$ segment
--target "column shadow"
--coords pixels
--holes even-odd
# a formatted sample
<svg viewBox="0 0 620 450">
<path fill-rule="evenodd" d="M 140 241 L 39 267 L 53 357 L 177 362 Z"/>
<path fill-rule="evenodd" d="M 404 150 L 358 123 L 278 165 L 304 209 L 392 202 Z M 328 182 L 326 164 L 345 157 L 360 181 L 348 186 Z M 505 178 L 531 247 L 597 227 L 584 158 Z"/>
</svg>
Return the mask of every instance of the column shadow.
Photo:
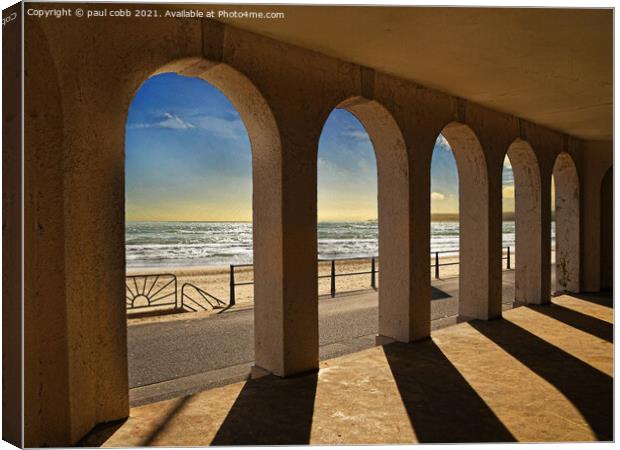
<svg viewBox="0 0 620 450">
<path fill-rule="evenodd" d="M 383 347 L 388 362 L 413 428 L 420 443 L 514 442 L 515 438 L 501 421 L 431 339 L 417 344 L 392 343 Z"/>
<path fill-rule="evenodd" d="M 440 289 L 433 286 L 431 286 L 431 300 L 435 300 L 448 298 L 452 297 L 451 295 L 444 291 Z"/>
<path fill-rule="evenodd" d="M 126 418 L 114 421 L 103 423 L 97 425 L 74 446 L 76 447 L 100 447 L 119 429 L 120 429 L 127 420 Z"/>
<path fill-rule="evenodd" d="M 317 382 L 317 373 L 289 378 L 280 378 L 272 375 L 254 380 L 248 380 L 238 396 L 224 421 L 214 437 L 211 445 L 305 445 L 309 444 L 311 431 Z"/>
<path fill-rule="evenodd" d="M 493 322 L 473 321 L 469 324 L 527 367 L 559 390 L 577 409 L 587 422 L 599 440 L 608 441 L 613 440 L 613 379 L 607 375 L 557 347 L 509 321 L 503 319 Z"/>
<path fill-rule="evenodd" d="M 613 343 L 613 324 L 597 318 L 554 303 L 547 305 L 528 305 L 527 307 L 535 311 L 562 322 L 572 327 L 587 333 L 611 343 Z"/>
<path fill-rule="evenodd" d="M 608 291 L 602 291 L 597 293 L 579 294 L 569 293 L 561 295 L 568 295 L 575 298 L 592 303 L 611 308 L 613 308 L 613 293 Z"/>
<path fill-rule="evenodd" d="M 167 413 L 165 418 L 162 421 L 142 442 L 142 446 L 149 446 L 153 444 L 159 436 L 163 433 L 166 428 L 172 421 L 174 419 L 186 408 L 187 404 L 191 397 L 192 396 L 186 396 L 175 400 L 175 404 L 173 408 Z"/>
<path fill-rule="evenodd" d="M 108 439 L 112 437 L 126 422 L 128 418 L 118 420 L 97 425 L 74 446 L 79 447 L 100 447 L 104 446 Z M 181 412 L 186 406 L 191 396 L 186 396 L 174 400 L 174 405 L 157 426 L 147 434 L 139 445 L 144 447 L 154 445 L 155 440 L 164 432 L 166 428 Z"/>
</svg>

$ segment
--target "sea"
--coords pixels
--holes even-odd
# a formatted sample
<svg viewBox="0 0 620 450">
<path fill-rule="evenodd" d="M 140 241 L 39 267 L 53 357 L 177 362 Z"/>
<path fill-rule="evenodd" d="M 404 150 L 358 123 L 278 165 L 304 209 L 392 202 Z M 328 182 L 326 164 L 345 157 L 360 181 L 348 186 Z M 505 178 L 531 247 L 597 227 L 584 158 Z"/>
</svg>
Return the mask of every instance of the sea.
<svg viewBox="0 0 620 450">
<path fill-rule="evenodd" d="M 252 224 L 247 222 L 126 222 L 126 262 L 128 268 L 178 267 L 193 266 L 218 266 L 232 264 L 244 264 L 252 262 Z M 374 256 L 378 254 L 378 231 L 377 220 L 372 221 L 342 222 L 319 222 L 318 227 L 318 249 L 319 257 L 324 259 Z M 431 226 L 431 252 L 439 251 L 457 254 L 459 245 L 459 223 L 455 221 L 432 221 Z M 503 245 L 514 247 L 515 240 L 514 221 L 503 221 Z M 552 240 L 554 235 L 554 225 L 552 221 Z"/>
</svg>

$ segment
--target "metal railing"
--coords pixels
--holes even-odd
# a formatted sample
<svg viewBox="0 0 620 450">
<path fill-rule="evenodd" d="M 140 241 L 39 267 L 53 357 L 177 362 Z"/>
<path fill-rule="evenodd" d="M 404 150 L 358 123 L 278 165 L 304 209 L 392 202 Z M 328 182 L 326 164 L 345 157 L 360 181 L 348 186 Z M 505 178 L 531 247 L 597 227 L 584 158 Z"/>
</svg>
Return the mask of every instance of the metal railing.
<svg viewBox="0 0 620 450">
<path fill-rule="evenodd" d="M 133 275 L 126 276 L 126 305 L 127 309 L 138 309 L 169 306 L 173 305 L 175 309 L 183 305 L 177 305 L 178 300 L 177 293 L 177 279 L 176 275 L 169 273 L 161 274 Z"/>
<path fill-rule="evenodd" d="M 182 311 L 187 308 L 192 311 L 209 310 L 208 306 L 214 309 L 224 308 L 226 303 L 195 285 L 191 283 L 183 283 L 180 298 L 178 294 L 178 281 L 176 275 L 169 273 L 133 275 L 126 275 L 126 310 L 142 310 L 147 309 L 158 311 L 165 309 Z"/>
<path fill-rule="evenodd" d="M 205 302 L 213 309 L 220 309 L 225 307 L 226 303 L 192 283 L 184 283 L 181 290 L 181 304 L 182 308 L 187 308 L 195 312 L 199 310 L 208 310 L 208 308 L 204 306 L 203 302 Z M 191 292 L 193 296 L 186 292 L 186 290 Z"/>
<path fill-rule="evenodd" d="M 229 277 L 230 287 L 229 306 L 234 306 L 236 301 L 235 291 L 235 287 L 238 286 L 249 285 L 254 284 L 254 281 L 237 283 L 235 281 L 235 267 L 253 267 L 253 264 L 239 264 L 237 265 L 231 264 L 230 267 Z"/>
<path fill-rule="evenodd" d="M 319 275 L 318 278 L 331 278 L 330 292 L 332 297 L 335 297 L 336 293 L 336 277 L 343 276 L 363 275 L 368 274 L 372 275 L 370 283 L 372 288 L 376 288 L 376 275 L 379 271 L 376 268 L 376 260 L 378 257 L 372 257 L 361 257 L 332 259 L 319 259 L 318 262 L 331 262 L 331 271 L 329 275 Z M 348 261 L 353 260 L 365 260 L 370 258 L 371 262 L 371 267 L 370 271 L 363 272 L 337 273 L 335 265 L 336 261 L 344 260 Z M 246 267 L 253 267 L 253 264 L 230 264 L 229 280 L 230 290 L 229 305 L 234 306 L 236 302 L 236 287 L 239 286 L 250 285 L 254 284 L 254 281 L 238 282 L 235 281 L 235 268 Z"/>
<path fill-rule="evenodd" d="M 226 303 L 192 283 L 184 283 L 181 289 L 180 299 L 177 293 L 177 276 L 168 272 L 160 274 L 134 275 L 126 275 L 126 306 L 128 310 L 157 307 L 172 306 L 176 309 L 182 310 L 186 308 L 193 311 L 208 310 L 205 303 L 213 309 L 223 308 Z M 318 264 L 330 262 L 330 273 L 326 275 L 318 275 L 319 279 L 330 278 L 330 294 L 332 298 L 336 296 L 336 281 L 337 277 L 370 275 L 370 287 L 376 290 L 376 277 L 379 272 L 377 268 L 377 256 L 364 257 L 319 259 Z M 236 268 L 253 267 L 253 264 L 230 264 L 229 281 L 230 290 L 228 306 L 234 306 L 236 302 L 236 286 L 253 285 L 254 281 L 236 282 Z M 370 260 L 370 271 L 336 273 L 336 261 L 354 261 L 357 260 Z M 440 266 L 460 265 L 460 261 L 444 263 L 440 263 L 439 254 L 458 254 L 458 251 L 448 251 L 433 251 L 435 263 L 430 266 L 435 269 L 434 278 L 440 280 Z M 502 256 L 502 260 L 507 260 L 507 269 L 511 270 L 511 249 L 508 245 L 506 249 L 506 257 Z"/>
<path fill-rule="evenodd" d="M 439 264 L 439 254 L 458 254 L 458 251 L 446 250 L 448 251 L 439 251 L 431 252 L 435 254 L 434 255 L 435 263 L 430 265 L 435 269 L 434 279 L 440 279 L 440 274 L 439 267 L 444 266 L 459 265 L 460 261 Z M 502 256 L 502 260 L 507 260 L 507 270 L 511 270 L 511 246 L 505 247 L 507 254 L 506 258 Z"/>
<path fill-rule="evenodd" d="M 331 266 L 330 275 L 319 275 L 318 278 L 330 278 L 330 294 L 333 299 L 336 294 L 336 278 L 344 276 L 366 275 L 370 274 L 371 276 L 370 282 L 371 288 L 376 289 L 376 275 L 379 271 L 376 268 L 376 260 L 379 257 L 374 256 L 370 257 L 359 257 L 351 258 L 329 259 L 318 259 L 319 263 L 324 262 L 330 262 Z M 350 261 L 370 259 L 371 263 L 371 270 L 363 272 L 336 273 L 336 261 L 343 260 Z"/>
<path fill-rule="evenodd" d="M 333 299 L 336 294 L 336 278 L 346 276 L 370 275 L 370 284 L 371 288 L 376 289 L 376 274 L 380 272 L 376 268 L 376 262 L 379 256 L 372 256 L 368 257 L 360 257 L 332 259 L 319 259 L 318 262 L 331 262 L 330 275 L 319 275 L 318 278 L 330 278 L 330 294 Z M 370 271 L 341 273 L 336 273 L 336 261 L 368 260 L 369 258 L 371 265 Z M 235 305 L 236 299 L 236 294 L 235 290 L 236 286 L 250 285 L 254 284 L 254 281 L 249 281 L 238 283 L 235 280 L 235 268 L 244 267 L 253 267 L 253 264 L 240 264 L 238 265 L 230 264 L 230 293 L 229 306 Z M 430 266 L 435 269 L 435 279 L 440 279 L 440 272 L 439 268 L 443 266 L 460 265 L 459 261 L 447 263 L 439 263 L 439 254 L 458 254 L 458 251 L 446 250 L 448 251 L 436 251 L 431 253 L 434 254 L 435 263 Z M 507 260 L 507 269 L 511 270 L 511 252 L 510 245 L 506 247 L 507 254 L 506 258 L 502 256 L 502 260 Z"/>
</svg>

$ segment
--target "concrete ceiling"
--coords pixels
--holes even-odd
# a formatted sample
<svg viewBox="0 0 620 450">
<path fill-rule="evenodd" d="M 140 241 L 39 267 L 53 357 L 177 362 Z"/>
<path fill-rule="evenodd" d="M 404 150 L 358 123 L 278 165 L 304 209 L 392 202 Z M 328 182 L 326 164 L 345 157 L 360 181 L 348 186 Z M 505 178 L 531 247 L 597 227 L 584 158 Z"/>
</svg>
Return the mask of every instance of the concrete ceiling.
<svg viewBox="0 0 620 450">
<path fill-rule="evenodd" d="M 387 7 L 285 6 L 273 5 L 268 7 L 244 6 L 222 9 L 276 11 L 285 12 L 287 18 L 276 20 L 227 19 L 223 21 L 241 28 L 413 81 L 549 127 L 583 139 L 608 140 L 612 138 L 613 84 L 613 15 L 611 9 L 546 9 Z"/>
</svg>

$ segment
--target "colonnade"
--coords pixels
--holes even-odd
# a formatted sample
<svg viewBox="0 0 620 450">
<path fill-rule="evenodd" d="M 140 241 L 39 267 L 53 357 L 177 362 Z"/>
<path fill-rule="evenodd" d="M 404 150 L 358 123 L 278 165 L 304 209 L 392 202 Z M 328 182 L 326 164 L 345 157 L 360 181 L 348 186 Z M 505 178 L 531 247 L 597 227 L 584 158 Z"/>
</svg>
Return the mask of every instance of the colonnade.
<svg viewBox="0 0 620 450">
<path fill-rule="evenodd" d="M 562 289 L 579 292 L 583 279 L 597 291 L 601 278 L 580 262 L 599 223 L 587 215 L 601 206 L 588 200 L 600 196 L 601 179 L 611 164 L 608 150 L 584 151 L 590 144 L 533 123 L 367 68 L 211 21 L 142 21 L 130 17 L 121 22 L 68 20 L 64 21 L 27 21 L 31 31 L 25 46 L 26 82 L 26 100 L 25 258 L 27 262 L 24 320 L 25 351 L 25 442 L 26 446 L 73 444 L 96 424 L 128 416 L 127 354 L 124 291 L 124 126 L 132 97 L 147 78 L 162 71 L 203 78 L 223 92 L 239 112 L 249 134 L 253 155 L 253 204 L 255 287 L 255 372 L 288 376 L 318 369 L 317 224 L 317 155 L 320 132 L 332 108 L 346 108 L 364 124 L 376 151 L 378 168 L 379 246 L 381 261 L 379 303 L 379 341 L 413 342 L 430 337 L 430 163 L 435 140 L 441 132 L 454 150 L 459 172 L 461 239 L 460 315 L 487 320 L 501 317 L 502 199 L 501 167 L 507 152 L 515 173 L 517 238 L 517 300 L 538 304 L 550 302 L 550 183 L 552 172 L 558 184 L 557 241 Z M 588 157 L 602 162 L 588 165 Z"/>
</svg>

